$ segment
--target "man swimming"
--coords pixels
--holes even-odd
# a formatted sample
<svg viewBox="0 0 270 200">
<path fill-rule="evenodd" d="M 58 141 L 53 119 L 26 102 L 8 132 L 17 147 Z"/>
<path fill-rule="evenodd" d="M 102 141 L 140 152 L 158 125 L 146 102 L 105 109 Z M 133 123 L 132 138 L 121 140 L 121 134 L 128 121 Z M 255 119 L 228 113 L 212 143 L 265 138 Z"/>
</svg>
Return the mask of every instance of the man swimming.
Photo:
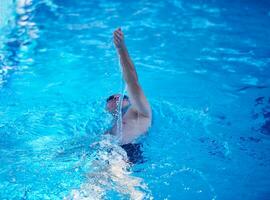
<svg viewBox="0 0 270 200">
<path fill-rule="evenodd" d="M 117 122 L 120 113 L 118 113 L 118 106 L 120 103 L 122 98 L 122 136 L 120 142 L 121 149 L 118 144 L 112 144 L 106 140 L 103 140 L 93 145 L 93 147 L 97 144 L 101 147 L 96 153 L 97 159 L 93 159 L 90 165 L 90 171 L 87 175 L 88 179 L 79 189 L 72 190 L 70 195 L 65 198 L 65 200 L 71 200 L 104 199 L 107 191 L 114 190 L 123 195 L 128 195 L 130 200 L 141 200 L 146 199 L 148 188 L 142 179 L 131 174 L 129 169 L 130 163 L 138 163 L 143 161 L 139 143 L 133 143 L 136 139 L 147 132 L 151 125 L 152 118 L 152 114 L 150 106 L 139 84 L 137 74 L 133 64 L 129 56 L 126 46 L 125 46 L 123 33 L 119 27 L 114 33 L 114 44 L 119 55 L 124 79 L 127 84 L 127 89 L 129 97 L 125 95 L 123 97 L 119 94 L 114 94 L 107 98 L 106 109 L 114 118 L 114 122 Z M 105 133 L 118 136 L 117 123 L 115 123 L 110 130 Z M 126 151 L 129 162 L 126 162 L 126 157 L 122 155 L 123 149 Z M 103 147 L 110 147 L 104 151 Z"/>
<path fill-rule="evenodd" d="M 126 46 L 124 42 L 124 35 L 120 28 L 119 28 L 113 32 L 114 42 L 117 52 L 119 55 L 122 69 L 123 73 L 123 77 L 127 85 L 128 96 L 122 96 L 122 135 L 120 143 L 122 147 L 126 150 L 129 158 L 132 159 L 129 154 L 134 154 L 135 149 L 138 144 L 132 144 L 133 141 L 139 137 L 147 132 L 151 125 L 152 119 L 152 113 L 150 105 L 146 98 L 142 89 L 139 83 L 138 77 L 133 63 L 130 57 Z M 111 113 L 115 120 L 118 118 L 118 106 L 121 101 L 121 94 L 114 94 L 107 98 L 107 102 L 106 107 L 107 111 Z M 117 136 L 117 123 L 115 123 L 108 133 Z"/>
</svg>

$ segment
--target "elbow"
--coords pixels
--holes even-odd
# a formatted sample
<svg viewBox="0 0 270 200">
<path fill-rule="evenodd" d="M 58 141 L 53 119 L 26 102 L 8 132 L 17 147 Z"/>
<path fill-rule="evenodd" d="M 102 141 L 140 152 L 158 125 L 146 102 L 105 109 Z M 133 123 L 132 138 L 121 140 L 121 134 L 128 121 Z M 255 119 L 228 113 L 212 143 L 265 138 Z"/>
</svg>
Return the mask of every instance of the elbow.
<svg viewBox="0 0 270 200">
<path fill-rule="evenodd" d="M 152 117 L 152 112 L 151 108 L 150 108 L 146 110 L 143 114 L 145 117 L 151 119 Z"/>
<path fill-rule="evenodd" d="M 152 117 L 152 111 L 150 106 L 149 103 L 145 103 L 147 104 L 143 106 L 141 106 L 140 113 L 143 117 L 151 119 Z"/>
</svg>

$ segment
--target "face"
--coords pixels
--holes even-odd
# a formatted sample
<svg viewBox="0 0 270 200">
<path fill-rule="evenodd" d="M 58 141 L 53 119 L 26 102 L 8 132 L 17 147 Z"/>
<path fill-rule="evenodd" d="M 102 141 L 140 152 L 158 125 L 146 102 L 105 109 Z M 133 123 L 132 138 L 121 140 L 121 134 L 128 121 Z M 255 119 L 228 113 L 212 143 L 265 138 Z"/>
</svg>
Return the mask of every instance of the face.
<svg viewBox="0 0 270 200">
<path fill-rule="evenodd" d="M 120 101 L 120 99 L 121 95 L 119 94 L 113 95 L 113 98 L 108 101 L 106 105 L 106 110 L 113 115 L 116 115 L 117 113 L 118 108 Z M 128 99 L 123 99 L 122 102 L 122 109 L 124 109 L 129 106 L 130 103 Z"/>
</svg>

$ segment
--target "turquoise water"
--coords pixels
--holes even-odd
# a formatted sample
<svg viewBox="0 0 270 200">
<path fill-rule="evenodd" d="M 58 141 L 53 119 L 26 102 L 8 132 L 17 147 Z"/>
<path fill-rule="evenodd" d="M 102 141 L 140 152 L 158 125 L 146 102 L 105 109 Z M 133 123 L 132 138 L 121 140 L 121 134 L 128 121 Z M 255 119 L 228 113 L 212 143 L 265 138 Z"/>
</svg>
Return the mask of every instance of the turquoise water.
<svg viewBox="0 0 270 200">
<path fill-rule="evenodd" d="M 1 1 L 0 36 L 0 199 L 62 199 L 82 190 L 89 190 L 88 199 L 99 199 L 93 195 L 104 193 L 104 199 L 136 199 L 122 183 L 141 182 L 132 191 L 143 195 L 145 199 L 268 199 L 270 195 L 270 78 L 270 28 L 270 5 L 268 1 L 185 1 L 169 0 L 157 2 L 148 0 L 140 1 L 92 1 L 50 0 L 16 1 Z M 104 184 L 105 191 L 93 190 L 92 187 L 100 184 L 100 177 L 88 176 L 89 172 L 94 169 L 94 159 L 103 167 L 108 160 L 117 160 L 121 151 L 120 147 L 114 147 L 117 156 L 107 155 L 107 139 L 101 136 L 110 125 L 111 118 L 104 109 L 106 96 L 122 91 L 122 83 L 117 54 L 112 43 L 112 31 L 120 25 L 123 29 L 128 47 L 138 72 L 140 82 L 152 106 L 154 118 L 152 127 L 148 135 L 141 139 L 146 162 L 129 167 L 120 162 L 115 162 L 118 167 L 124 165 L 125 178 L 117 180 L 110 172 Z"/>
</svg>

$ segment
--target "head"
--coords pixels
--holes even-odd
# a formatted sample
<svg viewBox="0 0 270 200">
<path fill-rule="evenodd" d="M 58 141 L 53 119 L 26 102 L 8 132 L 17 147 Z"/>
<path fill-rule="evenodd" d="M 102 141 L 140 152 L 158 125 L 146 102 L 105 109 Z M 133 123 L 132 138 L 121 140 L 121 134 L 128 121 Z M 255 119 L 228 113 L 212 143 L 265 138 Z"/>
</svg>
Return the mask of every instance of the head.
<svg viewBox="0 0 270 200">
<path fill-rule="evenodd" d="M 109 96 L 106 100 L 106 110 L 113 115 L 117 115 L 117 112 L 119 104 L 121 100 L 121 96 L 123 95 L 120 94 L 116 94 Z M 129 97 L 126 95 L 123 96 L 122 105 L 122 110 L 124 110 L 130 106 L 130 104 Z"/>
</svg>

